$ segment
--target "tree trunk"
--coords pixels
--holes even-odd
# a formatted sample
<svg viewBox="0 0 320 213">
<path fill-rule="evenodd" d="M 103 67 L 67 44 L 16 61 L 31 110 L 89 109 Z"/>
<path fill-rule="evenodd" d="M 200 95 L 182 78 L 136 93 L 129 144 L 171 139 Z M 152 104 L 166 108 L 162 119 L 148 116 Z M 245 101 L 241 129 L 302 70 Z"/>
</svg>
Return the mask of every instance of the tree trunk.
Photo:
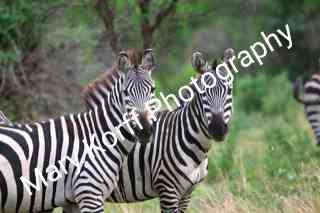
<svg viewBox="0 0 320 213">
<path fill-rule="evenodd" d="M 143 47 L 144 49 L 148 49 L 152 47 L 153 39 L 153 33 L 154 31 L 148 26 L 147 26 L 143 28 L 142 31 L 143 43 Z"/>
</svg>

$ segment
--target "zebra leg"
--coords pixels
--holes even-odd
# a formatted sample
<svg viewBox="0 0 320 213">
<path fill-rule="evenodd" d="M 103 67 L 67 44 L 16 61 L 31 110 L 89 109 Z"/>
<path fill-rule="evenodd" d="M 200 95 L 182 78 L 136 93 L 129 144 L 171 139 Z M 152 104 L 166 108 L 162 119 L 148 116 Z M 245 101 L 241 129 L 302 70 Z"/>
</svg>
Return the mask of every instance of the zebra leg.
<svg viewBox="0 0 320 213">
<path fill-rule="evenodd" d="M 79 204 L 80 212 L 83 213 L 93 213 L 91 212 L 98 213 L 104 213 L 104 204 L 102 196 L 98 196 L 94 197 L 85 197 L 80 200 Z"/>
<path fill-rule="evenodd" d="M 179 201 L 178 197 L 175 192 L 176 191 L 172 190 L 164 189 L 166 190 L 161 190 L 160 197 L 160 203 L 161 213 L 178 213 L 179 211 Z"/>
<path fill-rule="evenodd" d="M 179 213 L 183 213 L 186 212 L 186 211 L 188 207 L 189 202 L 190 204 L 191 196 L 191 192 L 193 191 L 191 191 L 187 193 L 179 200 Z"/>
</svg>

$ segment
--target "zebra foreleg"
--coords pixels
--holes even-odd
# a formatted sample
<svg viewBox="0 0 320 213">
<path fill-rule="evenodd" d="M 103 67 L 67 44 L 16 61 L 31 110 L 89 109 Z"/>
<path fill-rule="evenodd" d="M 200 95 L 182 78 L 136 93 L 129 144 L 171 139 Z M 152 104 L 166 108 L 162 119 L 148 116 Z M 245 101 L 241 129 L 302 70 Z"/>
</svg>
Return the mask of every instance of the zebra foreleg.
<svg viewBox="0 0 320 213">
<path fill-rule="evenodd" d="M 187 209 L 191 199 L 191 195 L 192 191 L 191 191 L 187 193 L 179 200 L 179 213 L 183 213 L 186 212 Z"/>
<path fill-rule="evenodd" d="M 174 190 L 170 191 L 167 188 L 165 191 L 161 191 L 160 196 L 160 203 L 161 213 L 178 213 L 179 211 L 179 201 L 178 197 L 175 192 Z"/>
<path fill-rule="evenodd" d="M 94 198 L 90 197 L 86 197 L 86 198 L 81 199 L 79 203 L 80 213 L 104 213 L 104 205 L 103 198 L 101 197 Z"/>
</svg>

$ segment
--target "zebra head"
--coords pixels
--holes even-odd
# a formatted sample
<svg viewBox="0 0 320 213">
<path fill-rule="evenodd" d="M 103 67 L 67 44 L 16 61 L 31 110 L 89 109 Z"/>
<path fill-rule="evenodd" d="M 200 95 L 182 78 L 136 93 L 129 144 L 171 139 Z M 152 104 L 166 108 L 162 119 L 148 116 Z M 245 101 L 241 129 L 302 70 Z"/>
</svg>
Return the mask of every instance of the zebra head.
<svg viewBox="0 0 320 213">
<path fill-rule="evenodd" d="M 230 67 L 228 61 L 233 55 L 233 50 L 228 48 L 225 52 L 223 59 L 225 64 L 222 66 L 218 65 L 216 60 L 210 65 L 205 58 L 202 53 L 198 52 L 193 53 L 192 60 L 192 64 L 194 68 L 200 75 L 198 81 L 198 86 L 199 84 L 202 92 L 198 92 L 202 105 L 203 115 L 206 122 L 208 132 L 210 136 L 216 141 L 223 141 L 225 137 L 228 132 L 228 125 L 230 121 L 232 114 L 232 95 L 233 75 L 231 79 L 229 74 L 230 74 L 226 68 L 226 66 Z"/>
<path fill-rule="evenodd" d="M 152 125 L 154 116 L 154 112 L 150 109 L 149 102 L 154 98 L 155 94 L 155 84 L 151 76 L 152 72 L 155 67 L 154 57 L 151 49 L 146 49 L 142 55 L 136 51 L 132 51 L 120 52 L 118 59 L 118 69 L 124 73 L 125 73 L 124 81 L 121 89 L 122 95 L 124 102 L 124 107 L 127 114 L 129 118 L 135 115 L 139 116 L 138 117 L 138 123 L 133 119 L 130 123 L 130 125 L 133 129 L 136 135 L 141 142 L 147 142 L 151 136 L 152 130 Z"/>
</svg>

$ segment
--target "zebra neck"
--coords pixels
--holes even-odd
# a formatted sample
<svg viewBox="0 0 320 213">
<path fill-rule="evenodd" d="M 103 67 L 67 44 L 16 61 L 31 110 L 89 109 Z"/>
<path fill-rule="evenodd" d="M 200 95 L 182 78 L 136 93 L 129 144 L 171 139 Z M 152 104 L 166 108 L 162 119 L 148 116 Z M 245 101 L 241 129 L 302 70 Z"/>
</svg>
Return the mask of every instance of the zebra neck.
<svg viewBox="0 0 320 213">
<path fill-rule="evenodd" d="M 136 141 L 136 137 L 130 131 L 128 126 L 123 117 L 125 113 L 126 112 L 125 107 L 124 99 L 122 93 L 122 88 L 124 81 L 125 76 L 122 74 L 120 74 L 107 100 L 106 106 L 110 108 L 110 109 L 114 109 L 114 117 L 117 117 L 113 121 L 113 126 L 112 128 L 114 133 L 119 133 L 117 138 L 117 144 L 116 146 L 120 149 L 122 153 L 127 154 L 131 151 Z"/>
<path fill-rule="evenodd" d="M 95 116 L 101 121 L 103 133 L 102 134 L 110 136 L 110 144 L 116 143 L 114 147 L 118 149 L 125 155 L 129 153 L 133 147 L 136 140 L 135 136 L 131 134 L 128 129 L 127 125 L 124 124 L 123 119 L 123 114 L 121 107 L 118 105 L 114 104 L 114 100 L 109 100 L 113 97 L 111 97 L 101 107 L 96 108 L 95 113 L 99 116 Z M 107 148 L 109 147 L 104 147 Z"/>
<path fill-rule="evenodd" d="M 191 112 L 192 112 L 192 116 L 195 122 L 197 128 L 197 132 L 200 132 L 198 133 L 206 139 L 201 140 L 206 147 L 208 142 L 209 143 L 210 138 L 208 130 L 208 122 L 205 113 L 204 106 L 205 104 L 202 95 L 194 85 L 191 86 L 191 87 L 194 93 L 194 96 L 192 100 L 188 103 L 188 107 Z M 204 86 L 200 84 L 200 86 L 201 90 L 205 90 Z M 201 82 L 199 79 L 198 82 L 199 80 L 201 84 Z M 188 118 L 191 119 L 191 117 Z"/>
<path fill-rule="evenodd" d="M 122 94 L 122 90 L 124 79 L 124 75 L 122 74 L 120 74 L 118 78 L 115 81 L 109 96 L 105 96 L 106 100 L 108 100 L 108 105 L 110 106 L 112 105 L 116 107 L 122 112 L 124 113 L 125 111 L 125 107 L 124 99 Z"/>
<path fill-rule="evenodd" d="M 208 132 L 208 128 L 207 121 L 205 117 L 205 113 L 203 107 L 203 102 L 201 96 L 201 95 L 196 93 L 195 97 L 193 99 L 188 105 L 186 109 L 188 112 L 185 121 L 184 120 L 185 124 L 184 126 L 190 126 L 191 131 L 187 130 L 188 131 L 192 132 L 193 134 L 192 135 L 197 142 L 199 143 L 202 154 L 208 152 L 211 145 L 210 141 L 210 137 Z"/>
<path fill-rule="evenodd" d="M 96 120 L 101 124 L 101 135 L 106 134 L 109 132 L 113 133 L 117 136 L 117 142 L 116 146 L 121 152 L 125 153 L 129 152 L 132 148 L 135 140 L 134 135 L 130 134 L 127 127 L 120 128 L 120 132 L 123 137 L 118 137 L 119 136 L 117 128 L 119 125 L 123 123 L 123 115 L 125 111 L 124 106 L 124 101 L 121 90 L 123 83 L 124 79 L 124 75 L 120 73 L 116 73 L 118 74 L 113 74 L 111 79 L 109 79 L 110 85 L 100 84 L 96 88 L 96 89 L 91 91 L 91 94 L 88 95 L 87 103 L 87 107 L 95 113 L 97 118 Z M 110 143 L 112 144 L 112 140 Z"/>
</svg>

